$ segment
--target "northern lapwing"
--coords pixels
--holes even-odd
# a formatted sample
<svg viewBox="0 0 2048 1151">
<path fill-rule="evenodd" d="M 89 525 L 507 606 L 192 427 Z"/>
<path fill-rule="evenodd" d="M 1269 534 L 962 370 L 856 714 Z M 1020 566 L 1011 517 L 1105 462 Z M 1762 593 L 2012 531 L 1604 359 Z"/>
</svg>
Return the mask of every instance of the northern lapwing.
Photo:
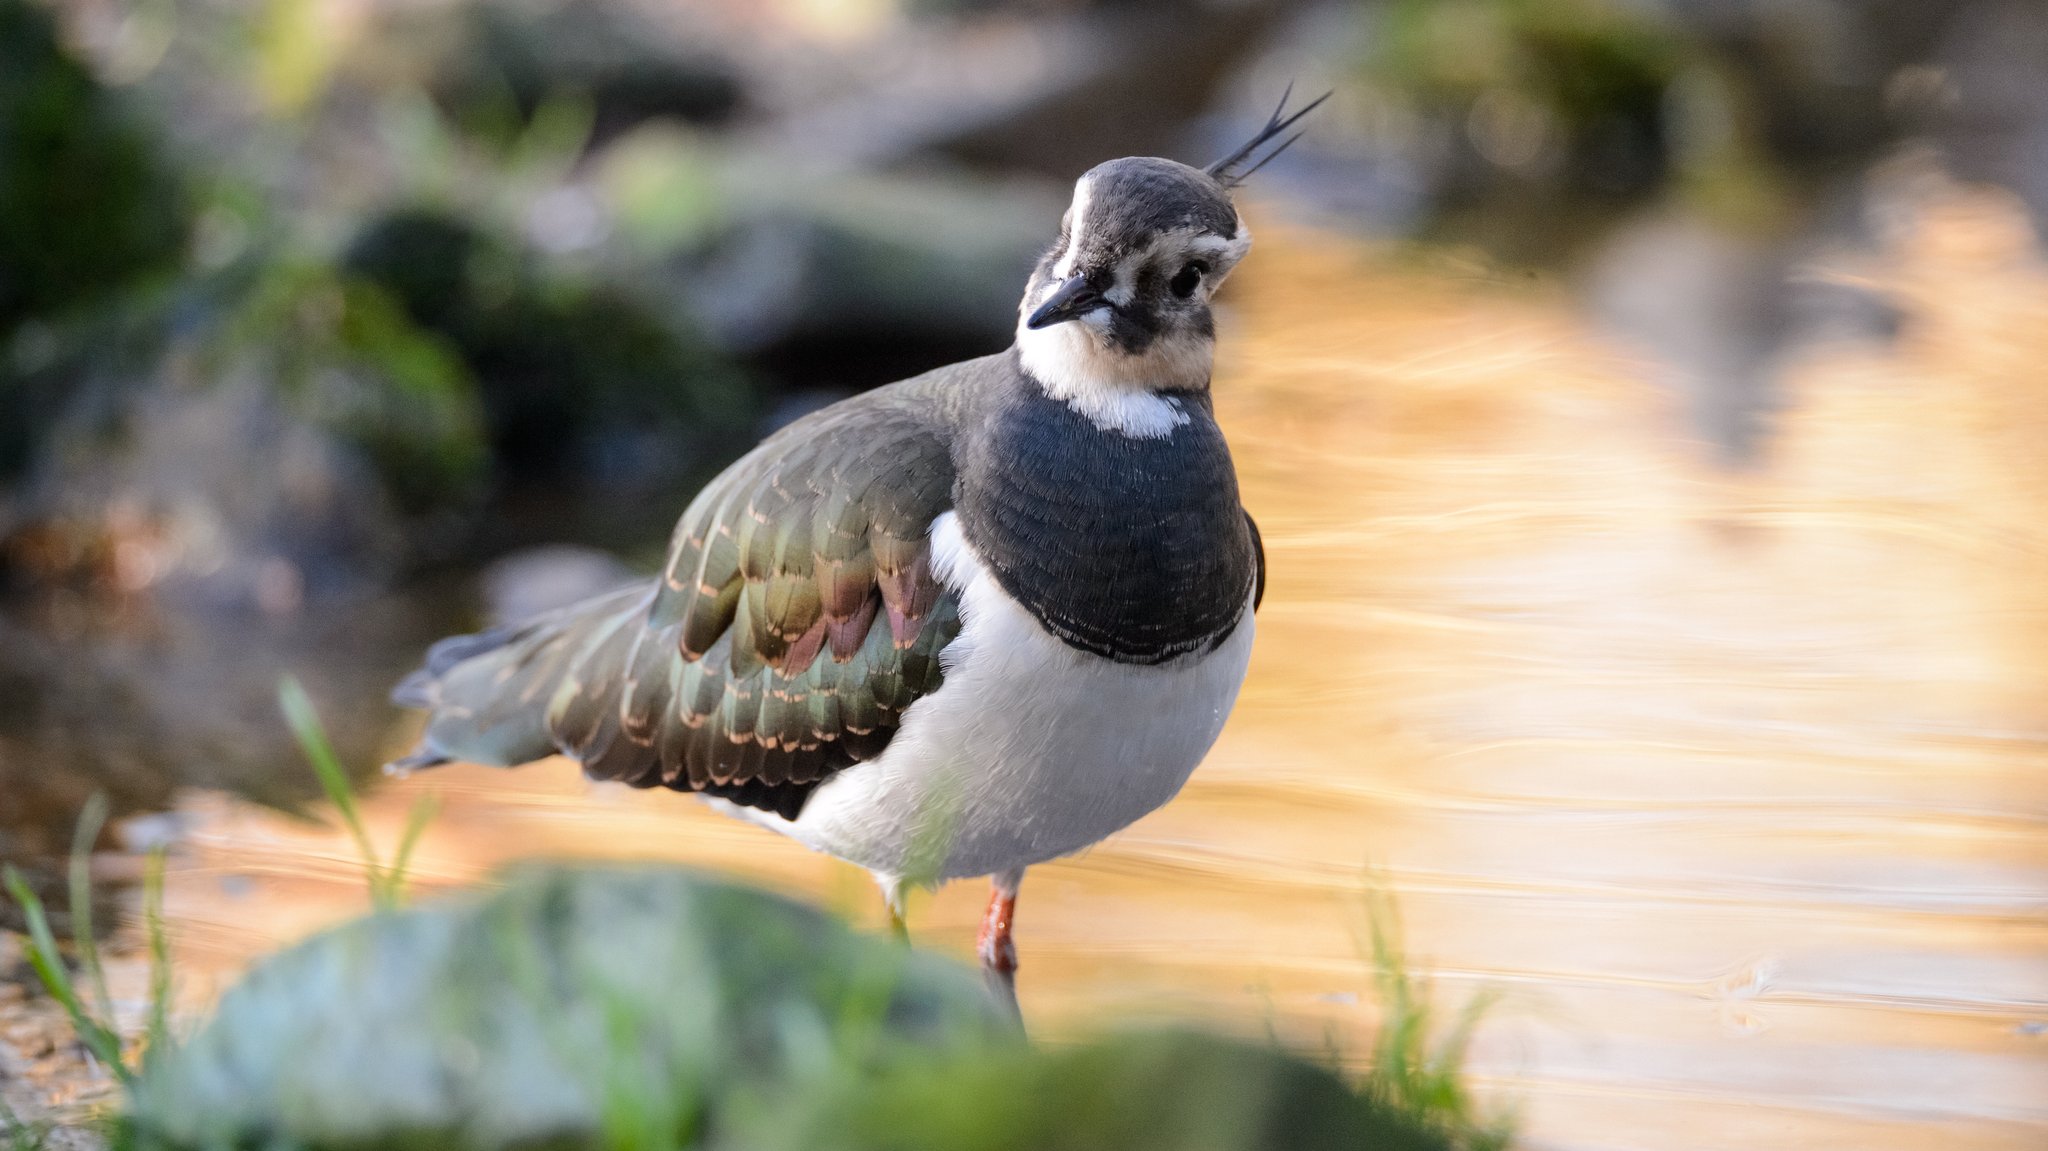
<svg viewBox="0 0 2048 1151">
<path fill-rule="evenodd" d="M 393 698 L 431 713 L 418 751 L 391 766 L 400 771 L 456 760 L 509 767 L 563 753 L 594 779 L 690 792 L 875 874 L 896 913 L 906 886 L 987 875 L 994 880 L 977 954 L 999 989 L 1012 990 L 1014 902 L 1026 867 L 1085 849 L 1172 799 L 1219 735 L 1247 672 L 1265 557 L 1211 403 L 1212 297 L 1251 246 L 1231 190 L 1292 139 L 1253 157 L 1319 102 L 1286 116 L 1282 105 L 1247 144 L 1203 170 L 1158 157 L 1113 159 L 1080 176 L 1056 241 L 1029 279 L 1012 347 L 837 402 L 776 432 L 707 486 L 681 515 L 660 578 L 519 625 L 439 642 Z"/>
</svg>

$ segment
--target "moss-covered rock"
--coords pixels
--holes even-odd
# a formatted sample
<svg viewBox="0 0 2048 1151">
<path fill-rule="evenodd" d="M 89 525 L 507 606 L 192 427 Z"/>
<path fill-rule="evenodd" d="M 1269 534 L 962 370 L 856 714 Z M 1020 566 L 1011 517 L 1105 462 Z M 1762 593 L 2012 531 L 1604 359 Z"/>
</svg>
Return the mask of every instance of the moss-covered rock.
<svg viewBox="0 0 2048 1151">
<path fill-rule="evenodd" d="M 774 1147 L 815 1151 L 1448 1151 L 1446 1138 L 1355 1092 L 1328 1070 L 1271 1048 L 1190 1032 L 1126 1036 L 1066 1050 L 1005 1050 L 899 1072 L 845 1091 L 821 1106 Z"/>
<path fill-rule="evenodd" d="M 528 866 L 509 873 L 504 888 L 403 912 L 376 914 L 314 938 L 261 964 L 223 998 L 214 1018 L 188 1042 L 151 1060 L 118 1125 L 118 1151 L 268 1151 L 697 1148 L 737 1151 L 1450 1151 L 1448 1136 L 1348 1085 L 1329 1069 L 1274 1048 L 1189 1032 L 1132 1035 L 1054 1050 L 1028 1048 L 967 967 L 863 934 L 782 898 L 664 866 Z"/>
<path fill-rule="evenodd" d="M 740 1126 L 776 1123 L 806 1083 L 877 1067 L 907 1050 L 999 1045 L 1011 1031 L 967 969 L 860 933 L 787 900 L 667 867 L 518 869 L 497 892 L 359 920 L 295 947 L 260 965 L 222 999 L 216 1016 L 190 1041 L 146 1069 L 116 1143 L 128 1149 L 692 1146 L 715 1143 Z"/>
</svg>

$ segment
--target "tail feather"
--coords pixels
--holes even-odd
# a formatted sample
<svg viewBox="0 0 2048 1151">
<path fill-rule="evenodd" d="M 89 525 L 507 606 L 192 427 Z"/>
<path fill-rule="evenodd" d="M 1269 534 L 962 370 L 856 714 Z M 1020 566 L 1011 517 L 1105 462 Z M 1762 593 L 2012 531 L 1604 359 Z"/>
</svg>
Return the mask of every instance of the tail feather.
<svg viewBox="0 0 2048 1151">
<path fill-rule="evenodd" d="M 645 609 L 651 589 L 643 585 L 620 590 L 523 623 L 445 639 L 430 647 L 422 667 L 405 678 L 391 694 L 396 705 L 429 711 L 428 725 L 417 750 L 387 766 L 388 771 L 403 772 L 456 760 L 499 766 L 515 766 L 550 756 L 560 750 L 549 726 L 550 705 L 571 676 L 582 679 L 600 695 L 613 695 L 602 680 L 623 672 L 589 665 L 592 642 L 633 627 L 621 616 Z"/>
</svg>

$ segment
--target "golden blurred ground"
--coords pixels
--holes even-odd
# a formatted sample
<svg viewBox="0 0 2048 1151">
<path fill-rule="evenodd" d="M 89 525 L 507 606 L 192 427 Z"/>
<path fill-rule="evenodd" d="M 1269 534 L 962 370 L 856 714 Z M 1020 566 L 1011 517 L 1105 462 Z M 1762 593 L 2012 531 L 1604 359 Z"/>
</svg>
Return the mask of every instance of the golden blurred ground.
<svg viewBox="0 0 2048 1151">
<path fill-rule="evenodd" d="M 1503 995 L 1472 1056 L 1475 1077 L 1518 1113 L 1526 1147 L 1704 1149 L 1739 1147 L 2038 1148 L 2048 1141 L 2048 462 L 2048 282 L 2016 210 L 1999 198 L 1950 190 L 1930 198 L 1861 275 L 1896 296 L 1910 318 L 1896 348 L 1833 347 L 1798 363 L 1766 467 L 1737 478 L 1709 470 L 1646 372 L 1591 336 L 1559 297 L 1450 267 L 1404 264 L 1330 238 L 1261 227 L 1260 252 L 1233 290 L 1217 402 L 1269 549 L 1271 580 L 1250 681 L 1224 740 L 1180 800 L 1087 856 L 1032 871 L 1020 906 L 1023 1004 L 1039 1035 L 1056 1038 L 1114 1021 L 1195 1015 L 1358 1052 L 1373 1022 L 1370 974 L 1357 940 L 1366 884 L 1397 894 L 1414 957 L 1450 1004 L 1486 987 Z M 748 875 L 875 919 L 864 876 L 673 796 L 588 788 L 565 763 L 511 773 L 448 768 L 379 791 L 368 809 L 387 844 L 419 791 L 444 800 L 414 868 L 425 887 L 472 881 L 507 859 L 540 855 L 663 857 Z M 172 927 L 194 999 L 244 961 L 365 904 L 349 841 L 213 795 L 192 797 L 190 845 L 171 879 Z M 914 933 L 964 957 L 984 892 L 959 884 L 914 909 Z"/>
</svg>

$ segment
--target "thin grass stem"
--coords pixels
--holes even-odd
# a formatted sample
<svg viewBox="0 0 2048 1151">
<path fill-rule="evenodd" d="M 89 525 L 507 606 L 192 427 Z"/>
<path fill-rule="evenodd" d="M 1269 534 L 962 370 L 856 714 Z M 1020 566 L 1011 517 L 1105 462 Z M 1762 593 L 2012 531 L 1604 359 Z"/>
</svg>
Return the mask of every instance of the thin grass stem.
<svg viewBox="0 0 2048 1151">
<path fill-rule="evenodd" d="M 48 992 L 64 1010 L 81 1043 L 92 1056 L 105 1065 L 125 1084 L 133 1084 L 134 1074 L 123 1061 L 119 1037 L 109 1026 L 93 1016 L 78 994 L 77 988 L 64 964 L 42 902 L 16 870 L 10 866 L 4 869 L 4 882 L 10 894 L 21 907 L 29 928 L 28 958 L 33 969 Z"/>
<path fill-rule="evenodd" d="M 98 950 L 94 921 L 90 869 L 92 853 L 108 818 L 109 804 L 104 792 L 94 792 L 83 807 L 76 824 L 67 869 L 71 932 L 88 992 L 96 1001 L 91 1005 L 102 1019 L 112 1020 L 112 1002 Z"/>
</svg>

